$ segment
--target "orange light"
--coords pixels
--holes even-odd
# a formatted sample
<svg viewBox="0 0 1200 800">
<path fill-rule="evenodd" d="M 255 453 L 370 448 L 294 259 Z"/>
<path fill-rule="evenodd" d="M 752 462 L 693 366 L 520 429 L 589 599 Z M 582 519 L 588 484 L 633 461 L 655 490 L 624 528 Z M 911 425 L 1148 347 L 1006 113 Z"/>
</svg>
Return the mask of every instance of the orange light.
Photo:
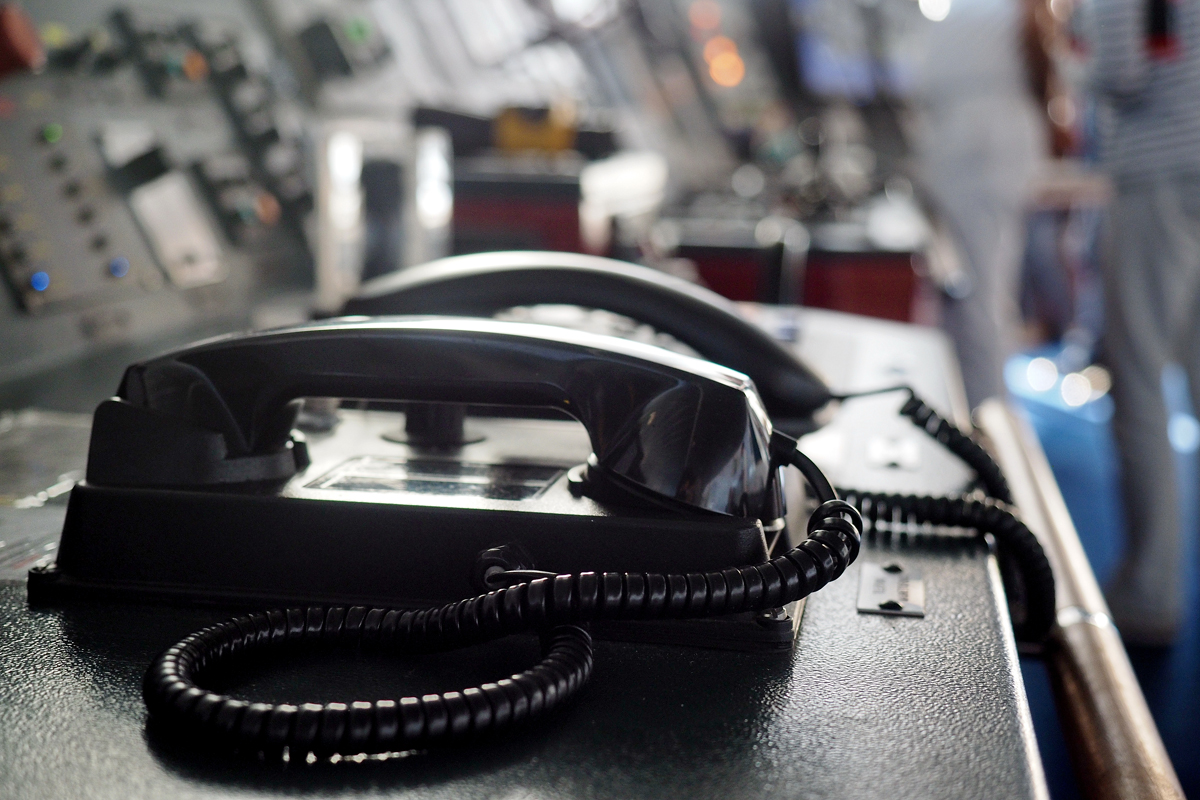
<svg viewBox="0 0 1200 800">
<path fill-rule="evenodd" d="M 201 53 L 195 50 L 189 50 L 182 59 L 182 72 L 190 81 L 197 82 L 204 80 L 209 75 L 209 70 L 207 61 Z"/>
<path fill-rule="evenodd" d="M 715 30 L 719 27 L 721 19 L 721 7 L 715 0 L 696 0 L 690 6 L 688 12 L 688 18 L 693 27 L 702 30 Z"/>
<path fill-rule="evenodd" d="M 722 35 L 713 37 L 706 42 L 703 49 L 703 56 L 706 62 L 710 64 L 719 55 L 723 53 L 737 53 L 737 46 L 731 39 Z"/>
<path fill-rule="evenodd" d="M 735 52 L 723 52 L 713 58 L 709 66 L 710 76 L 715 83 L 723 87 L 733 87 L 738 85 L 745 76 L 745 66 L 741 57 Z"/>
<path fill-rule="evenodd" d="M 260 222 L 267 226 L 273 226 L 279 221 L 282 211 L 280 204 L 273 194 L 266 192 L 260 192 L 255 199 L 255 213 Z"/>
</svg>

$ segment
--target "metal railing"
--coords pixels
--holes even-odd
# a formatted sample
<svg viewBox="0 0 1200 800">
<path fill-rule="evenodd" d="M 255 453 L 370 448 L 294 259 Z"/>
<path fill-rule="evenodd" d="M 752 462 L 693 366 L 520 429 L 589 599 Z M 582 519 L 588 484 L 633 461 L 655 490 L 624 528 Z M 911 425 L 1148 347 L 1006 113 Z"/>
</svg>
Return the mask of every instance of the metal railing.
<svg viewBox="0 0 1200 800">
<path fill-rule="evenodd" d="M 1029 426 L 1001 400 L 987 400 L 976 410 L 976 421 L 1006 475 L 1023 520 L 1038 537 L 1053 564 L 1057 587 L 1057 624 L 1046 647 L 1045 656 L 1062 725 L 1081 792 L 1090 798 L 1184 798 L 1181 788 L 1061 494 L 1039 442 Z"/>
</svg>

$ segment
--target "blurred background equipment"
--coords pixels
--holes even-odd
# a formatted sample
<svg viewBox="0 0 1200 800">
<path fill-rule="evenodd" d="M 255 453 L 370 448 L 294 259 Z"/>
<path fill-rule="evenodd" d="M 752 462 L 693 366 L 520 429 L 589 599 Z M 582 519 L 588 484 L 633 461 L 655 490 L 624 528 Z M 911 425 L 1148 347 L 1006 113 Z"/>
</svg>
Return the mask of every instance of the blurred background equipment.
<svg viewBox="0 0 1200 800">
<path fill-rule="evenodd" d="M 551 249 L 621 256 L 700 281 L 733 299 L 817 305 L 904 320 L 919 312 L 914 257 L 927 247 L 931 226 L 913 187 L 897 116 L 900 87 L 884 79 L 867 99 L 862 85 L 828 82 L 831 65 L 847 58 L 878 65 L 904 58 L 884 22 L 920 18 L 907 0 L 882 16 L 865 8 L 852 17 L 875 37 L 861 53 L 838 37 L 837 13 L 808 2 L 526 2 L 515 0 L 392 3 L 218 2 L 199 10 L 168 0 L 130 7 L 48 0 L 26 13 L 7 5 L 1 26 L 8 77 L 1 90 L 0 261 L 11 300 L 0 323 L 10 346 L 0 356 L 0 396 L 29 396 L 15 383 L 82 356 L 248 325 L 276 324 L 334 310 L 366 279 L 442 256 L 498 249 Z"/>
<path fill-rule="evenodd" d="M 0 314 L 0 382 L 16 382 L 91 352 L 127 344 L 244 325 L 254 305 L 303 282 L 310 268 L 303 226 L 309 200 L 298 127 L 282 122 L 284 103 L 271 92 L 266 76 L 270 63 L 258 58 L 249 11 L 236 4 L 216 5 L 203 21 L 180 14 L 48 3 L 37 8 L 43 56 L 10 60 L 10 75 L 0 87 L 0 268 L 10 297 Z M 16 6 L 3 7 L 10 50 L 20 51 L 11 20 Z"/>
</svg>

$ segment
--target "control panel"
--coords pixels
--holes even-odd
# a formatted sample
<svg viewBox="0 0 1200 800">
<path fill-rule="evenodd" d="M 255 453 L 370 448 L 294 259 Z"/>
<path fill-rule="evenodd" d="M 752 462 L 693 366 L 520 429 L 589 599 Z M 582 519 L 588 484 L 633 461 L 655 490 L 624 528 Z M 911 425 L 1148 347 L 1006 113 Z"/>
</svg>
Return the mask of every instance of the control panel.
<svg viewBox="0 0 1200 800">
<path fill-rule="evenodd" d="M 302 125 L 274 90 L 266 38 L 256 33 L 254 16 L 239 4 L 211 4 L 200 17 L 176 2 L 135 9 L 46 2 L 31 9 L 24 22 L 42 43 L 42 63 L 14 67 L 0 85 L 0 274 L 8 296 L 0 302 L 0 383 L 9 382 L 113 344 L 134 344 L 244 325 L 254 304 L 274 294 L 311 283 L 311 259 L 303 225 L 312 202 L 304 165 Z"/>
</svg>

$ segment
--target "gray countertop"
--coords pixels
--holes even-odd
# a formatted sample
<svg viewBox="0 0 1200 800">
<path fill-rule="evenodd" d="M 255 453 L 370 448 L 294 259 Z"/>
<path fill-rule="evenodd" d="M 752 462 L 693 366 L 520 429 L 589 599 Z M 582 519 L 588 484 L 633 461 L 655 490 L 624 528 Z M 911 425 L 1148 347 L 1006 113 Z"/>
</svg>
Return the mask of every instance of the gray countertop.
<svg viewBox="0 0 1200 800">
<path fill-rule="evenodd" d="M 0 583 L 0 763 L 0 797 L 224 797 L 260 795 L 455 797 L 678 797 L 1017 798 L 1045 794 L 1006 613 L 996 606 L 1000 586 L 993 559 L 977 544 L 945 543 L 937 548 L 866 549 L 864 561 L 894 560 L 924 571 L 928 596 L 925 619 L 857 614 L 857 563 L 847 575 L 810 599 L 793 653 L 755 654 L 598 642 L 594 678 L 577 703 L 556 713 L 548 723 L 466 748 L 428 752 L 377 763 L 267 763 L 198 749 L 148 725 L 140 693 L 141 674 L 156 652 L 199 626 L 222 619 L 228 612 L 107 604 L 31 611 L 19 582 Z M 515 639 L 451 654 L 393 661 L 351 653 L 305 659 L 289 669 L 250 668 L 223 688 L 235 694 L 290 701 L 386 697 L 509 674 L 530 664 L 537 653 L 532 640 Z"/>
</svg>

